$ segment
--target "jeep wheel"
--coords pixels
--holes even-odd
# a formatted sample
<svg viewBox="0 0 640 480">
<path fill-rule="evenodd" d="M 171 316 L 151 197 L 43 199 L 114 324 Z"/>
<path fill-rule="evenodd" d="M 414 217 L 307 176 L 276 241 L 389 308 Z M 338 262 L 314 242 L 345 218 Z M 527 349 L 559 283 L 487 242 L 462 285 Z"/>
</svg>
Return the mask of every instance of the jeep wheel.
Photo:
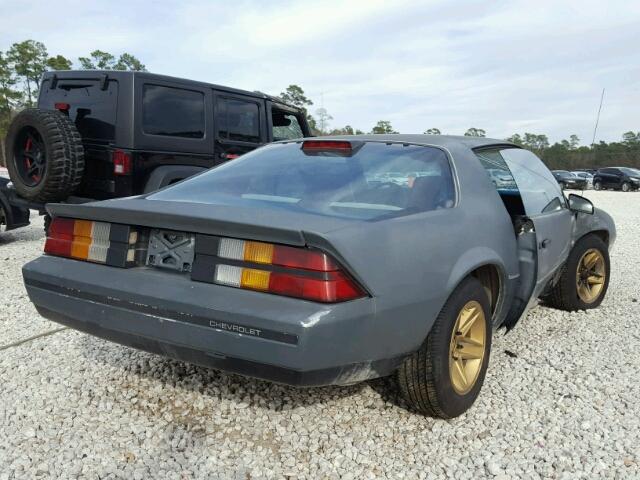
<svg viewBox="0 0 640 480">
<path fill-rule="evenodd" d="M 630 184 L 627 182 L 623 182 L 621 186 L 621 190 L 624 192 L 629 192 L 631 188 Z"/>
<path fill-rule="evenodd" d="M 600 181 L 595 181 L 593 184 L 593 186 L 594 190 L 598 190 L 598 191 L 602 189 L 602 185 Z"/>
<path fill-rule="evenodd" d="M 17 192 L 23 197 L 33 201 L 46 202 L 62 200 L 69 196 L 79 185 L 84 169 L 84 152 L 80 135 L 72 121 L 65 115 L 59 112 L 36 109 L 26 109 L 19 113 L 11 123 L 6 139 L 7 169 Z"/>
<path fill-rule="evenodd" d="M 605 297 L 609 282 L 610 272 L 610 261 L 606 244 L 597 236 L 592 234 L 584 237 L 575 244 L 564 266 L 559 280 L 546 299 L 550 306 L 568 311 L 585 310 L 598 307 Z"/>
<path fill-rule="evenodd" d="M 480 283 L 476 278 L 469 277 L 460 284 L 448 300 L 436 320 L 429 334 L 419 350 L 406 359 L 397 372 L 397 382 L 404 397 L 410 406 L 421 413 L 440 418 L 452 418 L 460 415 L 470 408 L 478 396 L 485 377 L 490 352 L 492 329 L 488 296 Z"/>
</svg>

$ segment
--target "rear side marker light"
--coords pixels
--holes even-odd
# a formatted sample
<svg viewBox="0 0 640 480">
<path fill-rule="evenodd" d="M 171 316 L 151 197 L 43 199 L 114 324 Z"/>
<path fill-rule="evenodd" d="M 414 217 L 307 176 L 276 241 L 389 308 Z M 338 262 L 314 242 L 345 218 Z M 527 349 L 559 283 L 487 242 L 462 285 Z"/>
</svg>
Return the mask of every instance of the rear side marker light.
<svg viewBox="0 0 640 480">
<path fill-rule="evenodd" d="M 122 267 L 127 266 L 135 261 L 135 245 L 137 241 L 137 232 L 128 226 L 102 222 L 55 217 L 52 221 L 46 240 L 44 250 L 47 254 Z"/>
<path fill-rule="evenodd" d="M 114 174 L 119 176 L 123 175 L 127 175 L 131 174 L 132 170 L 132 160 L 130 154 L 121 150 L 114 150 L 112 154 L 112 159 L 114 167 Z"/>
<path fill-rule="evenodd" d="M 364 290 L 351 278 L 325 253 L 307 248 L 291 247 L 267 243 L 225 238 L 221 238 L 218 245 L 218 259 L 213 276 L 214 283 L 238 288 L 254 290 L 326 303 L 342 302 L 365 296 Z M 230 265 L 224 262 L 225 259 L 236 261 L 242 265 Z"/>
</svg>

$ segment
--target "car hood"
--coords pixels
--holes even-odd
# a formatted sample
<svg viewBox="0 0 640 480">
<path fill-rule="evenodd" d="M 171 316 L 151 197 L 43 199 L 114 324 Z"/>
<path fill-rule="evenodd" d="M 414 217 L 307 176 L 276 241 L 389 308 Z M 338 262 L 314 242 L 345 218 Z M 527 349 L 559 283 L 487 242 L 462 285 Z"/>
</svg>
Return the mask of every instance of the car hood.
<svg viewBox="0 0 640 480">
<path fill-rule="evenodd" d="M 365 223 L 364 221 L 326 216 L 317 214 L 296 212 L 274 208 L 262 208 L 254 206 L 234 206 L 176 200 L 157 200 L 139 196 L 76 205 L 68 204 L 48 204 L 47 209 L 52 216 L 58 216 L 160 228 L 175 230 L 276 242 L 302 246 L 306 244 L 305 233 L 320 235 L 349 226 Z"/>
</svg>

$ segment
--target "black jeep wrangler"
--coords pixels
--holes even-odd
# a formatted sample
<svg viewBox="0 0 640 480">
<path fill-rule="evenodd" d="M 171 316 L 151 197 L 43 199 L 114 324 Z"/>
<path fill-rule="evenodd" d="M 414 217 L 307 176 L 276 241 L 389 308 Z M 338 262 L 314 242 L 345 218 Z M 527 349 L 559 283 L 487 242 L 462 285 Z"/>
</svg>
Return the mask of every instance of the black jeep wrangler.
<svg viewBox="0 0 640 480">
<path fill-rule="evenodd" d="M 310 131 L 303 111 L 269 95 L 143 72 L 97 71 L 46 72 L 42 79 L 37 108 L 23 110 L 15 117 L 8 131 L 5 148 L 8 172 L 14 189 L 8 189 L 6 180 L 0 183 L 0 205 L 6 218 L 16 206 L 36 208 L 43 212 L 46 202 L 79 202 L 129 196 L 152 191 L 239 156 L 263 144 L 276 140 L 309 136 Z M 10 221 L 19 226 L 19 219 L 4 219 L 8 229 Z"/>
</svg>

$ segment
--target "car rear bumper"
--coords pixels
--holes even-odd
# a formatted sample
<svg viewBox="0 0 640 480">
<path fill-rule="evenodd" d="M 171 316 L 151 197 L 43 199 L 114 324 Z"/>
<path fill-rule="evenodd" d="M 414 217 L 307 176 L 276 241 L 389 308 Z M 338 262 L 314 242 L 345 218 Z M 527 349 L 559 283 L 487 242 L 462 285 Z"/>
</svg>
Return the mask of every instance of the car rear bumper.
<svg viewBox="0 0 640 480">
<path fill-rule="evenodd" d="M 43 256 L 23 266 L 23 275 L 28 294 L 40 314 L 47 318 L 75 329 L 128 346 L 177 359 L 244 375 L 296 386 L 310 386 L 352 383 L 389 374 L 399 366 L 406 354 L 388 345 L 378 348 L 386 333 L 375 327 L 384 324 L 375 320 L 375 299 L 368 298 L 332 305 L 328 305 L 191 281 L 188 276 L 148 268 L 122 269 L 55 257 Z"/>
</svg>

